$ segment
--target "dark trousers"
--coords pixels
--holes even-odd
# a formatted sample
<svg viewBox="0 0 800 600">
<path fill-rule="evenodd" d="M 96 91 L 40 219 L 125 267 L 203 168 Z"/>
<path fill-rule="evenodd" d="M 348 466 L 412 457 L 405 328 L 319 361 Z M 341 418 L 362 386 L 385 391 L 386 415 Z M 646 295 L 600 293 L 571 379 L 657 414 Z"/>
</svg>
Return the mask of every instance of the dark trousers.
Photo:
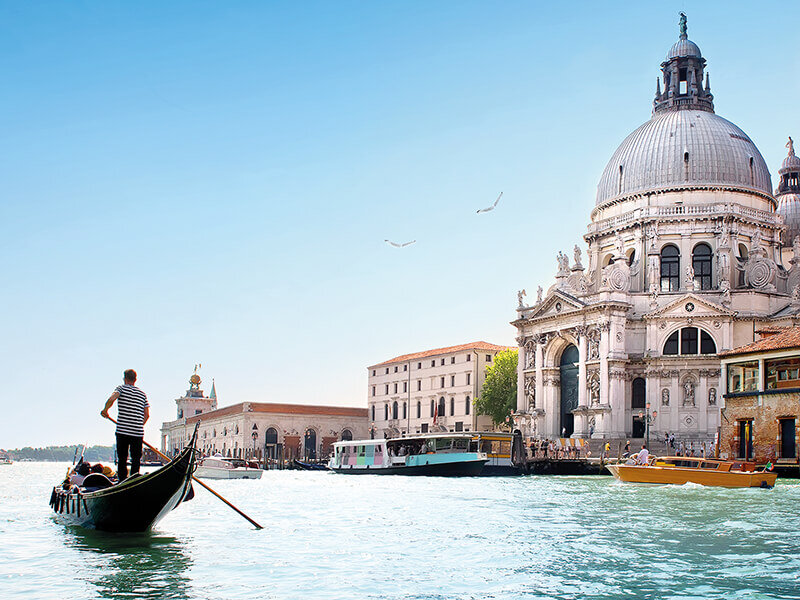
<svg viewBox="0 0 800 600">
<path fill-rule="evenodd" d="M 129 451 L 130 452 L 131 466 L 130 471 L 131 475 L 139 472 L 140 468 L 140 461 L 142 453 L 142 446 L 143 438 L 116 433 L 117 447 L 117 473 L 120 482 L 128 477 L 127 463 Z"/>
</svg>

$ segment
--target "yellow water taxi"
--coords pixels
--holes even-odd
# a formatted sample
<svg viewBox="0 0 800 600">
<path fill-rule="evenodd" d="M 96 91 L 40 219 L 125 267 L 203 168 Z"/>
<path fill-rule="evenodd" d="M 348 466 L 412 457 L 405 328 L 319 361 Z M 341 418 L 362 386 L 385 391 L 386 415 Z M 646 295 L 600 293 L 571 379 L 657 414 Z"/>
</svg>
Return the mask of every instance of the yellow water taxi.
<svg viewBox="0 0 800 600">
<path fill-rule="evenodd" d="M 687 483 L 694 483 L 707 486 L 726 487 L 757 487 L 770 488 L 775 485 L 777 474 L 763 469 L 757 470 L 754 462 L 728 460 L 708 459 L 700 457 L 671 456 L 669 457 L 650 457 L 646 464 L 637 464 L 632 457 L 623 462 L 607 464 L 606 466 L 616 479 L 626 482 L 681 485 Z"/>
</svg>

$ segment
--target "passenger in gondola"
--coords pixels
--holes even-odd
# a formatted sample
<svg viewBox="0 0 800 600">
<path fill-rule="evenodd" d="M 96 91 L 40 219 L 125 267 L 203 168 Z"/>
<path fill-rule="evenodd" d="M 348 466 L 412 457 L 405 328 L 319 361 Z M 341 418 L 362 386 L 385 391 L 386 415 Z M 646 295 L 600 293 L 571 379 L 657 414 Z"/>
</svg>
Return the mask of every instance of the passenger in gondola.
<svg viewBox="0 0 800 600">
<path fill-rule="evenodd" d="M 81 486 L 87 475 L 89 475 L 91 471 L 91 467 L 88 462 L 80 461 L 73 469 L 69 476 L 68 481 L 70 485 Z"/>
</svg>

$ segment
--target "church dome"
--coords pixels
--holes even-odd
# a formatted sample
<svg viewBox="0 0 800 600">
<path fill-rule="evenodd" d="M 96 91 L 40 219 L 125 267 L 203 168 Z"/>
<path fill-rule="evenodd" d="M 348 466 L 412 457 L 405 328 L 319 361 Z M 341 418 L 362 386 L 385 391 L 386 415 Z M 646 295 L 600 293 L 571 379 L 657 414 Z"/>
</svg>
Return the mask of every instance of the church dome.
<svg viewBox="0 0 800 600">
<path fill-rule="evenodd" d="M 601 205 L 611 200 L 624 198 L 630 195 L 651 192 L 714 187 L 736 188 L 771 195 L 772 187 L 769 170 L 760 152 L 748 136 L 737 126 L 716 114 L 702 110 L 674 110 L 657 114 L 627 137 L 618 148 L 607 165 L 598 185 L 597 204 Z"/>
<path fill-rule="evenodd" d="M 720 188 L 755 193 L 772 199 L 772 182 L 766 163 L 752 140 L 736 125 L 715 114 L 709 76 L 705 71 L 706 60 L 701 56 L 699 47 L 688 39 L 685 13 L 681 13 L 679 39 L 672 47 L 665 62 L 661 66 L 662 76 L 657 82 L 652 118 L 629 135 L 613 154 L 599 181 L 596 201 L 598 206 L 639 194 L 698 189 Z"/>
<path fill-rule="evenodd" d="M 776 210 L 784 219 L 786 229 L 782 237 L 782 241 L 785 246 L 791 246 L 795 237 L 800 236 L 800 194 L 794 193 L 782 194 L 778 199 L 778 205 Z"/>
</svg>

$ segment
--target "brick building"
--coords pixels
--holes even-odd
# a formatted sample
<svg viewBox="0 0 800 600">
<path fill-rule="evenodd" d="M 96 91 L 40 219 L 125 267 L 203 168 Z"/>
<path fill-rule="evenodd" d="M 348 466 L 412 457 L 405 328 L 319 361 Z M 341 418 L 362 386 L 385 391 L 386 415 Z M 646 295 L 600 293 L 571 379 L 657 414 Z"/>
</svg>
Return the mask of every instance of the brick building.
<svg viewBox="0 0 800 600">
<path fill-rule="evenodd" d="M 751 458 L 759 462 L 772 461 L 779 465 L 798 465 L 798 424 L 800 420 L 800 327 L 760 330 L 761 339 L 750 344 L 720 353 L 724 385 L 723 392 L 724 403 L 721 410 L 720 453 L 721 458 Z"/>
</svg>

